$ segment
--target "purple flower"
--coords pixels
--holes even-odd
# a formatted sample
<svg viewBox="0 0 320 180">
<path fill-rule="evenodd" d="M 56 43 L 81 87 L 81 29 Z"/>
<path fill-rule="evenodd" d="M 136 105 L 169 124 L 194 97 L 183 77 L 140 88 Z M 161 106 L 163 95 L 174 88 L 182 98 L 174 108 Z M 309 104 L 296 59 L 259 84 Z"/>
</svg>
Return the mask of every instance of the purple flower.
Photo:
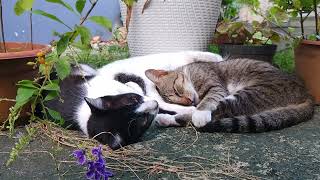
<svg viewBox="0 0 320 180">
<path fill-rule="evenodd" d="M 87 171 L 86 175 L 87 179 L 91 179 L 98 180 L 102 179 L 107 180 L 114 175 L 113 174 L 107 167 L 106 169 L 106 164 L 102 154 L 102 150 L 101 146 L 98 147 L 96 147 L 91 150 L 92 155 L 95 157 L 94 160 L 86 161 L 85 151 L 83 150 L 78 150 L 74 151 L 73 155 L 77 158 L 79 164 L 84 165 L 86 164 L 87 166 Z"/>
<path fill-rule="evenodd" d="M 86 174 L 88 180 L 89 179 L 100 180 L 102 177 L 106 180 L 110 177 L 114 176 L 113 175 L 113 174 L 110 170 L 106 168 L 104 163 L 100 163 L 97 159 L 96 161 L 89 161 L 88 164 L 88 170 Z"/>
<path fill-rule="evenodd" d="M 102 156 L 102 149 L 100 145 L 99 147 L 97 147 L 93 148 L 91 152 L 92 154 L 93 155 L 97 157 L 97 158 Z"/>
<path fill-rule="evenodd" d="M 83 165 L 86 163 L 86 159 L 85 152 L 84 150 L 75 150 L 73 153 L 74 156 L 77 160 L 78 164 Z"/>
</svg>

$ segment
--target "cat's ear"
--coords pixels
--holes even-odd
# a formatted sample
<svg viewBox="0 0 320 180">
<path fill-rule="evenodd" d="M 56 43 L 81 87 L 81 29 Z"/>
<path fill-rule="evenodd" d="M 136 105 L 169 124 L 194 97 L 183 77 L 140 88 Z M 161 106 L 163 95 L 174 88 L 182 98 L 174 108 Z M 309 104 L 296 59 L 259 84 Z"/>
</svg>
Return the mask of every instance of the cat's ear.
<svg viewBox="0 0 320 180">
<path fill-rule="evenodd" d="M 104 100 L 101 98 L 97 98 L 95 99 L 86 97 L 84 98 L 87 103 L 89 106 L 91 110 L 92 111 L 107 110 L 111 108 L 111 103 L 108 103 L 110 102 Z"/>
<path fill-rule="evenodd" d="M 156 83 L 160 80 L 158 79 L 168 74 L 168 71 L 161 70 L 149 69 L 145 71 L 145 74 L 148 79 L 155 83 Z"/>
<path fill-rule="evenodd" d="M 76 66 L 74 65 L 73 64 L 72 69 L 70 75 L 75 76 L 88 77 L 95 76 L 97 74 L 97 70 L 96 70 L 90 66 L 85 64 L 80 64 Z"/>
</svg>

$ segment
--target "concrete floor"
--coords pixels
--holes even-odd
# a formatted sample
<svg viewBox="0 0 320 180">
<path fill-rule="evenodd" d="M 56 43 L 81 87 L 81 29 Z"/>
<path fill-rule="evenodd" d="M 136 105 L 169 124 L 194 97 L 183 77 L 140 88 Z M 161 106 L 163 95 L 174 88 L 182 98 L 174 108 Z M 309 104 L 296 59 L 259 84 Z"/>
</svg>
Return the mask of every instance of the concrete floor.
<svg viewBox="0 0 320 180">
<path fill-rule="evenodd" d="M 137 172 L 136 176 L 132 172 L 122 171 L 115 171 L 116 175 L 113 179 L 137 179 L 137 176 L 142 179 L 172 179 L 192 177 L 198 179 L 320 179 L 320 108 L 318 107 L 313 119 L 309 121 L 287 129 L 266 133 L 254 134 L 200 133 L 196 134 L 192 128 L 175 128 L 159 129 L 154 127 L 149 130 L 144 138 L 144 142 L 138 143 L 133 147 L 142 148 L 149 148 L 157 151 L 158 153 L 149 155 L 157 159 L 163 163 L 171 164 L 178 161 L 185 162 L 184 167 L 188 173 L 169 173 L 165 171 L 147 171 Z M 12 165 L 8 167 L 3 166 L 7 159 L 10 151 L 16 140 L 9 138 L 4 132 L 0 132 L 0 180 L 15 179 L 79 179 L 83 178 L 85 169 L 80 168 L 75 163 L 70 162 L 72 149 L 67 147 L 57 145 L 45 137 L 39 137 L 32 141 L 31 143 Z M 190 158 L 195 165 L 191 166 Z"/>
</svg>

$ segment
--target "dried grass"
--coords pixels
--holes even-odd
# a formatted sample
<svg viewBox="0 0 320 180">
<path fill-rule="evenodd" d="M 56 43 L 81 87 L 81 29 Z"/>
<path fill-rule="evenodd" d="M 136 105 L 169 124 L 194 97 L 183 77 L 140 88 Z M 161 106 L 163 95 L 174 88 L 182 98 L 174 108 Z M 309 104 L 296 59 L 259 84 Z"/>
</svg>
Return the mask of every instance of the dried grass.
<svg viewBox="0 0 320 180">
<path fill-rule="evenodd" d="M 189 150 L 198 139 L 198 134 L 195 130 L 195 135 L 193 141 L 187 141 L 191 143 L 184 143 L 185 135 L 182 134 L 180 138 L 175 140 L 176 143 L 174 144 L 176 151 L 169 153 L 165 153 L 158 149 L 153 149 L 153 144 L 158 143 L 156 139 L 147 141 L 142 144 L 127 146 L 115 151 L 113 151 L 106 146 L 102 146 L 104 154 L 108 163 L 109 168 L 116 171 L 132 173 L 137 179 L 141 179 L 140 175 L 144 173 L 144 178 L 155 175 L 160 175 L 163 173 L 175 174 L 179 179 L 219 179 L 223 178 L 252 179 L 260 179 L 259 177 L 253 176 L 247 173 L 240 164 L 242 163 L 231 162 L 229 154 L 227 158 L 222 160 L 215 160 L 205 157 L 184 155 L 183 151 Z M 82 135 L 74 131 L 67 130 L 50 123 L 42 123 L 38 127 L 40 133 L 45 135 L 57 143 L 74 148 L 80 148 L 88 150 L 99 145 L 95 140 L 89 139 Z M 74 163 L 72 160 L 70 163 Z"/>
</svg>

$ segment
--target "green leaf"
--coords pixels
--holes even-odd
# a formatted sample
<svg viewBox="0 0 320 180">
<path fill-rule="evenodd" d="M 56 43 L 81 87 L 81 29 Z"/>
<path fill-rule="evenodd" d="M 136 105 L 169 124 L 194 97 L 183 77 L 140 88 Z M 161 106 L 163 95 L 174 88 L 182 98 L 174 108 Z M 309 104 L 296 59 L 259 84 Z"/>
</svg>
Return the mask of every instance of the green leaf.
<svg viewBox="0 0 320 180">
<path fill-rule="evenodd" d="M 300 9 L 302 6 L 301 5 L 301 1 L 299 0 L 293 0 L 293 5 L 296 9 Z"/>
<path fill-rule="evenodd" d="M 22 87 L 27 87 L 31 88 L 38 89 L 38 87 L 34 85 L 34 82 L 30 80 L 22 80 L 18 82 L 17 85 L 17 86 Z"/>
<path fill-rule="evenodd" d="M 81 41 L 83 45 L 90 45 L 91 38 L 91 34 L 90 30 L 86 27 L 82 26 L 78 26 L 77 29 L 77 30 L 79 33 L 81 37 Z"/>
<path fill-rule="evenodd" d="M 41 10 L 33 10 L 32 13 L 44 16 L 51 19 L 64 25 L 70 29 L 70 27 L 64 23 L 64 22 L 54 15 L 52 14 L 50 14 Z"/>
<path fill-rule="evenodd" d="M 75 12 L 71 6 L 67 3 L 62 0 L 46 0 L 47 2 L 59 4 L 63 6 L 69 10 L 69 11 L 74 12 Z"/>
<path fill-rule="evenodd" d="M 19 87 L 17 91 L 16 101 L 15 108 L 19 108 L 23 106 L 24 105 L 29 102 L 33 95 L 37 93 L 38 91 L 39 93 L 38 89 L 26 87 Z"/>
<path fill-rule="evenodd" d="M 44 86 L 43 89 L 51 91 L 60 91 L 60 88 L 57 82 L 55 81 L 51 81 L 51 83 Z"/>
<path fill-rule="evenodd" d="M 81 14 L 85 6 L 86 2 L 86 0 L 77 0 L 76 3 L 76 7 L 77 11 Z"/>
<path fill-rule="evenodd" d="M 30 10 L 33 6 L 34 0 L 18 0 L 15 5 L 14 8 L 15 14 L 19 16 L 20 15 L 24 13 L 26 11 Z"/>
<path fill-rule="evenodd" d="M 57 96 L 58 98 L 58 92 L 56 91 L 50 91 L 45 98 L 44 101 L 49 101 L 55 99 Z"/>
<path fill-rule="evenodd" d="M 59 112 L 56 111 L 49 108 L 47 108 L 49 115 L 55 120 L 60 121 L 58 122 L 61 126 L 62 125 L 64 124 L 64 120 Z"/>
<path fill-rule="evenodd" d="M 55 64 L 55 67 L 58 77 L 62 80 L 67 77 L 70 73 L 71 71 L 71 67 L 69 61 L 68 61 L 64 59 L 60 58 Z"/>
<path fill-rule="evenodd" d="M 68 46 L 70 38 L 70 36 L 66 34 L 63 34 L 59 41 L 58 40 L 57 47 L 57 55 L 59 56 L 63 53 L 64 53 L 66 49 Z"/>
<path fill-rule="evenodd" d="M 109 31 L 112 31 L 112 22 L 108 19 L 102 16 L 92 16 L 88 19 L 93 22 L 94 22 L 99 25 L 103 27 Z"/>
</svg>

